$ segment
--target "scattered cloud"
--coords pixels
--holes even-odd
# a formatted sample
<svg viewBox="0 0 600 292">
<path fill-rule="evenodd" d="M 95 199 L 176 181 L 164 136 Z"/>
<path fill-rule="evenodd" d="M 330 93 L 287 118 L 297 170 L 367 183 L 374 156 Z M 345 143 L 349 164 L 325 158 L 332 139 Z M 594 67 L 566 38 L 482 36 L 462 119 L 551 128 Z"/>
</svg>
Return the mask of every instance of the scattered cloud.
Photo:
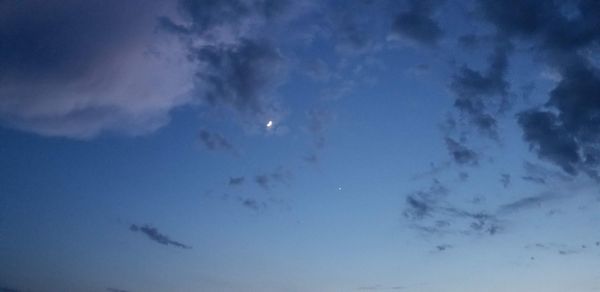
<svg viewBox="0 0 600 292">
<path fill-rule="evenodd" d="M 446 136 L 445 140 L 448 151 L 455 162 L 461 165 L 477 165 L 479 160 L 478 154 L 464 145 L 457 141 L 451 138 L 447 137 Z"/>
<path fill-rule="evenodd" d="M 198 139 L 207 150 L 214 151 L 233 151 L 235 154 L 235 150 L 232 144 L 223 136 L 221 134 L 202 129 L 198 135 Z"/>
<path fill-rule="evenodd" d="M 254 178 L 255 183 L 259 185 L 262 189 L 269 190 L 276 184 L 283 184 L 288 185 L 293 176 L 291 171 L 286 169 L 281 166 L 274 171 L 270 173 L 256 175 Z"/>
<path fill-rule="evenodd" d="M 172 240 L 167 236 L 159 232 L 158 229 L 148 225 L 139 226 L 135 224 L 132 224 L 129 229 L 133 232 L 140 232 L 147 236 L 147 238 L 158 243 L 166 246 L 171 245 L 175 247 L 186 249 L 191 249 L 191 246 L 186 245 L 177 241 Z"/>
<path fill-rule="evenodd" d="M 524 247 L 533 250 L 538 249 L 536 250 L 550 251 L 562 256 L 571 255 L 582 253 L 587 251 L 589 247 L 597 247 L 598 245 L 594 246 L 594 244 L 578 244 L 580 245 L 574 244 L 550 243 L 537 243 L 533 244 L 530 244 Z"/>
<path fill-rule="evenodd" d="M 267 207 L 265 202 L 262 202 L 252 198 L 239 198 L 239 200 L 242 206 L 250 209 L 254 211 L 259 211 Z"/>
<path fill-rule="evenodd" d="M 501 222 L 494 214 L 483 211 L 470 211 L 452 205 L 446 200 L 449 190 L 435 179 L 433 183 L 427 190 L 414 192 L 406 196 L 406 202 L 403 214 L 406 219 L 411 222 L 414 229 L 430 234 L 448 234 L 448 233 L 469 235 L 474 234 L 479 234 L 494 235 L 502 230 Z"/>
<path fill-rule="evenodd" d="M 458 72 L 452 76 L 452 80 L 450 84 L 450 88 L 456 96 L 454 105 L 462 114 L 466 115 L 471 123 L 482 133 L 494 139 L 498 139 L 496 115 L 507 109 L 509 103 L 508 96 L 509 84 L 506 78 L 506 74 L 508 66 L 508 55 L 512 48 L 511 44 L 505 43 L 497 45 L 489 60 L 489 66 L 485 72 L 477 71 L 463 65 Z M 491 97 L 500 97 L 498 100 Z"/>
</svg>

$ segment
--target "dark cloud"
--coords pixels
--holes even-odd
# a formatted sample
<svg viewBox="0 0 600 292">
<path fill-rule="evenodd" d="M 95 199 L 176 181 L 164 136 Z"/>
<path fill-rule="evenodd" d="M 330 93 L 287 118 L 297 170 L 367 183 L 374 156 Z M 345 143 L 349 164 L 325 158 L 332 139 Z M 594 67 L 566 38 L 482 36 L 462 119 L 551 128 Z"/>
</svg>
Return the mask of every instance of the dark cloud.
<svg viewBox="0 0 600 292">
<path fill-rule="evenodd" d="M 437 22 L 433 19 L 433 15 L 444 1 L 438 0 L 410 0 L 408 9 L 395 17 L 392 28 L 393 32 L 418 43 L 429 46 L 435 46 L 443 35 L 443 31 Z"/>
<path fill-rule="evenodd" d="M 206 149 L 213 151 L 215 150 L 234 151 L 234 147 L 225 137 L 218 133 L 215 133 L 204 129 L 199 131 L 198 138 L 199 140 Z"/>
<path fill-rule="evenodd" d="M 446 136 L 445 140 L 448 151 L 451 156 L 455 162 L 461 165 L 477 165 L 479 158 L 478 154 L 464 145 L 453 139 Z"/>
<path fill-rule="evenodd" d="M 579 148 L 578 144 L 570 134 L 567 129 L 560 124 L 557 116 L 550 112 L 544 112 L 535 110 L 531 110 L 520 113 L 518 117 L 518 122 L 524 132 L 524 138 L 536 152 L 540 158 L 547 159 L 555 163 L 559 166 L 566 172 L 570 174 L 575 174 L 580 163 Z"/>
<path fill-rule="evenodd" d="M 228 184 L 231 186 L 237 186 L 243 184 L 245 180 L 245 177 L 241 176 L 243 177 L 231 177 L 229 180 Z"/>
<path fill-rule="evenodd" d="M 171 10 L 170 3 L 161 2 L 101 0 L 81 1 L 67 0 L 63 1 L 0 1 L 0 92 L 0 122 L 4 125 L 51 136 L 64 136 L 76 138 L 90 138 L 104 131 L 113 131 L 130 134 L 142 134 L 155 130 L 168 122 L 170 110 L 191 102 L 184 96 L 191 88 L 191 71 L 182 48 L 174 39 L 163 33 L 156 31 L 156 17 Z"/>
<path fill-rule="evenodd" d="M 23 292 L 23 290 L 18 289 L 4 286 L 0 286 L 0 292 Z"/>
<path fill-rule="evenodd" d="M 595 177 L 597 168 L 600 162 L 600 133 L 600 102 L 597 97 L 600 93 L 600 75 L 597 68 L 593 68 L 590 64 L 582 64 L 583 60 L 577 57 L 573 63 L 564 67 L 562 79 L 550 93 L 550 99 L 546 105 L 547 109 L 535 109 L 522 112 L 519 116 L 519 123 L 523 130 L 525 139 L 540 158 L 548 160 L 561 167 L 566 173 L 574 175 L 582 171 Z"/>
<path fill-rule="evenodd" d="M 131 232 L 140 232 L 147 236 L 147 238 L 160 244 L 166 245 L 166 246 L 170 245 L 181 248 L 186 249 L 191 249 L 191 246 L 186 245 L 177 241 L 172 240 L 167 236 L 159 232 L 158 229 L 148 225 L 139 226 L 133 223 L 130 227 Z"/>
<path fill-rule="evenodd" d="M 583 52 L 587 49 L 597 46 L 600 39 L 600 4 L 596 1 L 585 0 L 561 1 L 519 1 L 510 6 L 496 1 L 481 0 L 478 4 L 484 17 L 495 26 L 497 33 L 505 37 L 530 43 L 545 62 L 560 74 L 560 80 L 550 94 L 548 102 L 542 107 L 524 111 L 518 115 L 519 124 L 523 130 L 525 139 L 540 158 L 550 161 L 561 167 L 568 174 L 575 175 L 582 171 L 593 177 L 597 177 L 596 170 L 599 164 L 598 153 L 600 104 L 597 97 L 600 93 L 600 79 L 598 70 Z"/>
<path fill-rule="evenodd" d="M 506 43 L 502 43 L 497 45 L 489 60 L 489 66 L 485 72 L 474 70 L 466 66 L 462 66 L 458 72 L 453 76 L 450 85 L 450 89 L 456 94 L 455 106 L 462 113 L 466 115 L 471 123 L 481 132 L 493 138 L 497 138 L 497 126 L 496 115 L 505 110 L 509 103 L 508 96 L 509 84 L 506 80 L 506 74 L 508 66 L 508 54 L 512 48 L 510 44 Z"/>
<path fill-rule="evenodd" d="M 510 174 L 501 174 L 501 176 L 500 181 L 504 188 L 506 188 L 510 185 L 511 181 L 511 177 Z"/>
<path fill-rule="evenodd" d="M 206 46 L 194 51 L 194 57 L 207 67 L 196 73 L 202 89 L 202 94 L 207 102 L 212 105 L 221 105 L 228 106 L 250 118 L 256 117 L 265 119 L 276 107 L 269 98 L 267 92 L 272 86 L 275 79 L 280 76 L 283 63 L 283 59 L 278 50 L 271 46 L 268 40 L 260 40 L 242 39 L 239 44 L 232 46 Z"/>
<path fill-rule="evenodd" d="M 557 1 L 540 1 L 532 0 L 518 1 L 509 5 L 491 0 L 480 0 L 479 5 L 483 14 L 488 21 L 494 24 L 499 33 L 512 37 L 534 41 L 539 50 L 570 51 L 587 46 L 597 41 L 600 34 L 599 20 L 600 6 L 597 1 L 589 0 Z M 575 13 L 566 13 L 568 7 L 573 8 Z"/>
</svg>

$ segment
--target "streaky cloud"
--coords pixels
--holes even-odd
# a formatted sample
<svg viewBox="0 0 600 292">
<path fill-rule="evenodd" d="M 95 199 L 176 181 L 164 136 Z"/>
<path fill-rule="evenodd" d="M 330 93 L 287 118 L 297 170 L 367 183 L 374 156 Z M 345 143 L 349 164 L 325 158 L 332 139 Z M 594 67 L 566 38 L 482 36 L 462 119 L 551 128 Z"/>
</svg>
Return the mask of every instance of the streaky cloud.
<svg viewBox="0 0 600 292">
<path fill-rule="evenodd" d="M 167 236 L 158 231 L 156 228 L 149 225 L 145 225 L 139 226 L 135 224 L 131 224 L 129 229 L 133 232 L 140 232 L 145 235 L 149 239 L 160 244 L 167 246 L 171 245 L 172 246 L 184 249 L 191 249 L 191 246 L 186 245 L 177 241 L 171 239 Z"/>
</svg>

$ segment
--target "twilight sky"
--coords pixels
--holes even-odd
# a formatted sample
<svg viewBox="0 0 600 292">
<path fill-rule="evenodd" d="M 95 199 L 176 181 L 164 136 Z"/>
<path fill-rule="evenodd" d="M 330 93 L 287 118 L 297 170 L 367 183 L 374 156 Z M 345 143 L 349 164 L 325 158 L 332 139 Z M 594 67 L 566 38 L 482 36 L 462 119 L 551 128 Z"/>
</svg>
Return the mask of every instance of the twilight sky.
<svg viewBox="0 0 600 292">
<path fill-rule="evenodd" d="M 0 0 L 0 291 L 5 292 L 150 292 L 173 291 L 258 292 L 383 291 L 432 292 L 573 292 L 600 291 L 600 4 L 597 0 L 326 0 Z"/>
</svg>

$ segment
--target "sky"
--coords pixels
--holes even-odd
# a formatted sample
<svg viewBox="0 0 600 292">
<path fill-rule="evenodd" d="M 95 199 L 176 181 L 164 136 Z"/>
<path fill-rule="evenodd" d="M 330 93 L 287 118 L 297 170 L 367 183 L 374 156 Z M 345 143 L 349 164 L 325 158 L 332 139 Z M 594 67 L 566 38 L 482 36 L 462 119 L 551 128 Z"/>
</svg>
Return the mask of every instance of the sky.
<svg viewBox="0 0 600 292">
<path fill-rule="evenodd" d="M 573 292 L 600 291 L 600 2 L 593 0 L 496 1 L 492 0 L 163 0 L 0 0 L 0 291 L 5 292 L 152 292 L 169 291 L 250 292 L 391 291 L 424 292 Z"/>
</svg>

